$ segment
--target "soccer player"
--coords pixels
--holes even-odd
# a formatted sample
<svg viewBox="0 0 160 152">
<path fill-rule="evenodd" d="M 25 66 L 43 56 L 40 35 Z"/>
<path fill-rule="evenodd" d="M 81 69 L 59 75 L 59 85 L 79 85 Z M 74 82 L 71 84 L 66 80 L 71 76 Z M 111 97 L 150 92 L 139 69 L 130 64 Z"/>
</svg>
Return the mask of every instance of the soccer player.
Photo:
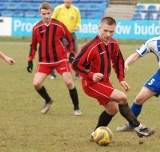
<svg viewBox="0 0 160 152">
<path fill-rule="evenodd" d="M 73 40 L 68 30 L 64 24 L 56 20 L 51 18 L 52 14 L 52 8 L 50 4 L 46 2 L 45 2 L 40 5 L 40 9 L 39 9 L 42 20 L 33 27 L 32 37 L 32 41 L 28 59 L 28 64 L 27 68 L 28 72 L 32 72 L 33 68 L 33 60 L 35 56 L 36 51 L 38 50 L 38 51 L 39 57 L 39 61 L 36 72 L 34 76 L 33 84 L 36 90 L 39 94 L 45 101 L 44 107 L 42 108 L 41 113 L 45 114 L 46 113 L 47 113 L 53 101 L 47 92 L 47 91 L 43 85 L 43 83 L 45 80 L 48 74 L 50 74 L 53 69 L 56 69 L 59 74 L 61 74 L 68 89 L 74 106 L 74 114 L 77 115 L 82 115 L 82 114 L 79 108 L 78 94 L 75 86 L 72 79 L 70 66 L 68 60 L 67 55 L 68 51 L 66 50 L 64 45 L 62 42 L 62 38 L 64 37 L 68 40 L 70 47 L 70 52 L 69 59 L 71 63 L 73 59 L 75 52 L 73 42 Z M 39 47 L 37 50 L 37 46 L 39 46 Z"/>
<path fill-rule="evenodd" d="M 72 0 L 64 0 L 64 4 L 59 5 L 55 8 L 53 13 L 52 18 L 59 20 L 61 22 L 66 25 L 67 28 L 71 34 L 71 35 L 74 40 L 74 45 L 76 52 L 77 53 L 78 53 L 78 49 L 77 40 L 75 32 L 79 31 L 80 25 L 81 20 L 80 13 L 79 9 L 72 4 Z M 69 49 L 68 41 L 65 39 L 63 39 L 64 44 L 66 44 L 68 51 Z M 75 74 L 75 78 L 78 79 L 80 78 L 78 74 Z M 54 72 L 50 75 L 53 76 L 50 78 L 54 78 L 55 76 Z"/>
<path fill-rule="evenodd" d="M 111 17 L 103 17 L 100 22 L 99 30 L 99 34 L 87 42 L 82 46 L 81 50 L 76 57 L 72 63 L 72 68 L 78 73 L 82 76 L 82 86 L 85 93 L 89 96 L 98 100 L 99 104 L 104 106 L 105 110 L 100 114 L 99 119 L 97 125 L 95 129 L 101 126 L 107 126 L 118 111 L 119 110 L 121 115 L 127 120 L 131 123 L 137 133 L 140 137 L 145 136 L 149 136 L 152 129 L 145 127 L 144 128 L 133 114 L 128 104 L 126 95 L 121 91 L 113 87 L 109 79 L 111 70 L 111 66 L 113 67 L 118 79 L 121 86 L 124 88 L 127 93 L 130 89 L 130 87 L 124 79 L 124 62 L 122 54 L 120 50 L 118 42 L 114 39 L 112 37 L 114 33 L 116 26 L 116 20 Z M 94 131 L 91 135 L 90 141 L 94 141 L 93 140 Z"/>
<path fill-rule="evenodd" d="M 11 65 L 15 64 L 14 58 L 13 60 L 11 57 L 9 57 L 0 51 L 0 58 L 1 58 L 9 64 Z"/>
<path fill-rule="evenodd" d="M 141 90 L 136 97 L 132 104 L 131 109 L 135 116 L 138 117 L 140 114 L 141 113 L 143 104 L 149 99 L 154 96 L 158 97 L 160 94 L 160 69 L 158 69 L 157 72 L 155 72 L 153 76 L 151 76 L 149 80 L 145 83 Z M 129 66 L 136 62 L 139 59 L 149 53 L 153 53 L 156 57 L 158 62 L 159 68 L 160 66 L 160 35 L 157 36 L 152 38 L 146 41 L 140 48 L 136 49 L 136 52 L 129 56 L 125 62 L 125 70 L 127 71 L 129 70 Z M 131 124 L 129 123 L 117 128 L 116 130 L 119 131 L 129 131 L 133 130 L 133 128 Z"/>
</svg>

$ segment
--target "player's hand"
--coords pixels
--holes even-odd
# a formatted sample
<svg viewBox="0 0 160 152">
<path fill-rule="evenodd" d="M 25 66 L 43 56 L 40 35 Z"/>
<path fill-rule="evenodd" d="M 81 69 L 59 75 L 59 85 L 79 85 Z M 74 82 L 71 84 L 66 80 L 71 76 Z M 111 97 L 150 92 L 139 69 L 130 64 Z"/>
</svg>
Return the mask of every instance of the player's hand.
<svg viewBox="0 0 160 152">
<path fill-rule="evenodd" d="M 129 92 L 131 89 L 127 82 L 123 81 L 120 82 L 121 86 L 123 86 L 126 92 Z"/>
<path fill-rule="evenodd" d="M 126 63 L 125 65 L 125 71 L 126 73 L 129 69 L 129 67 Z"/>
<path fill-rule="evenodd" d="M 10 58 L 11 57 L 6 57 L 5 60 L 8 64 L 12 65 L 16 63 L 15 62 L 14 59 Z"/>
<path fill-rule="evenodd" d="M 28 60 L 27 71 L 31 73 L 33 69 L 33 61 L 29 61 Z"/>
<path fill-rule="evenodd" d="M 73 59 L 74 61 L 75 55 L 74 53 L 70 53 L 69 56 L 69 62 L 72 63 Z"/>
<path fill-rule="evenodd" d="M 98 82 L 102 80 L 104 76 L 102 73 L 94 73 L 93 77 L 93 81 L 96 82 Z"/>
</svg>

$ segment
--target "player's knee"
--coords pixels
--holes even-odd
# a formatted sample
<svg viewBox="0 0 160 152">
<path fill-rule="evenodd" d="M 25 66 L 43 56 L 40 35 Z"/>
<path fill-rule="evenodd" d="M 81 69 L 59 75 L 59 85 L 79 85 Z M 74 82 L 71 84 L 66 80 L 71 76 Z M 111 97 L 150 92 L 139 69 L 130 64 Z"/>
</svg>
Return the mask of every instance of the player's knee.
<svg viewBox="0 0 160 152">
<path fill-rule="evenodd" d="M 137 96 L 135 100 L 135 103 L 139 105 L 144 103 L 144 101 L 145 101 L 143 97 L 139 96 Z"/>
<path fill-rule="evenodd" d="M 70 89 L 73 88 L 74 85 L 73 82 L 74 81 L 68 80 L 65 81 L 66 86 Z"/>
<path fill-rule="evenodd" d="M 127 96 L 123 93 L 122 92 L 119 100 L 120 105 L 121 104 L 126 104 L 127 102 Z"/>
<path fill-rule="evenodd" d="M 113 107 L 112 110 L 112 115 L 116 115 L 119 111 L 118 107 Z M 111 112 L 110 111 L 110 113 L 111 113 Z"/>
<path fill-rule="evenodd" d="M 117 103 L 113 102 L 109 102 L 107 105 L 106 107 L 105 105 L 105 108 L 108 114 L 109 114 L 113 116 L 117 114 L 119 112 L 119 108 Z"/>
<path fill-rule="evenodd" d="M 36 90 L 39 90 L 41 87 L 41 83 L 35 82 L 33 82 L 33 85 Z"/>
</svg>

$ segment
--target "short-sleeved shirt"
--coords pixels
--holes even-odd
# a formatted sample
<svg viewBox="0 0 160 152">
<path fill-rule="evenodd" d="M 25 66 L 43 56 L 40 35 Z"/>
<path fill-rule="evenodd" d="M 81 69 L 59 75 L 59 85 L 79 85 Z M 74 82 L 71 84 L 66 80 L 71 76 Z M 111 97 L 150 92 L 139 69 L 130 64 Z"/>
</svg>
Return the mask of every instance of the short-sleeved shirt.
<svg viewBox="0 0 160 152">
<path fill-rule="evenodd" d="M 74 33 L 74 29 L 75 27 L 79 27 L 80 25 L 81 20 L 80 17 L 80 12 L 78 8 L 73 5 L 72 4 L 70 8 L 66 8 L 64 4 L 60 4 L 62 5 L 57 6 L 54 10 L 52 17 L 53 18 L 58 20 L 64 24 L 65 24 L 68 29 L 70 33 Z"/>
<path fill-rule="evenodd" d="M 154 53 L 156 55 L 159 66 L 160 68 L 160 35 L 157 36 L 152 38 L 145 42 L 145 44 L 144 44 L 139 48 L 136 50 L 139 55 L 143 57 L 145 55 L 149 53 Z M 156 96 L 159 96 L 160 94 L 160 69 L 158 69 L 156 73 L 151 76 L 144 85 L 146 87 L 156 93 L 157 93 Z"/>
<path fill-rule="evenodd" d="M 148 53 L 154 53 L 156 55 L 158 63 L 159 63 L 159 67 L 160 65 L 160 35 L 159 35 L 155 37 L 150 39 L 143 44 L 140 48 L 136 49 L 137 53 L 141 56 L 143 56 L 147 54 Z"/>
</svg>

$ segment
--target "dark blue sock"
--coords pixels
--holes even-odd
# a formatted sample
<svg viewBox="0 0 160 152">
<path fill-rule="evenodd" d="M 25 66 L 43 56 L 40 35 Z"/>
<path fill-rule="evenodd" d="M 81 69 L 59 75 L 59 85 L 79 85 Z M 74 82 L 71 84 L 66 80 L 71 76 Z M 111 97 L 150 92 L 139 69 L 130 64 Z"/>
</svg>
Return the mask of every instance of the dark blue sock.
<svg viewBox="0 0 160 152">
<path fill-rule="evenodd" d="M 136 118 L 138 117 L 142 109 L 142 105 L 139 105 L 134 102 L 133 103 L 131 107 L 131 109 Z M 130 126 L 130 123 L 129 124 Z"/>
</svg>

